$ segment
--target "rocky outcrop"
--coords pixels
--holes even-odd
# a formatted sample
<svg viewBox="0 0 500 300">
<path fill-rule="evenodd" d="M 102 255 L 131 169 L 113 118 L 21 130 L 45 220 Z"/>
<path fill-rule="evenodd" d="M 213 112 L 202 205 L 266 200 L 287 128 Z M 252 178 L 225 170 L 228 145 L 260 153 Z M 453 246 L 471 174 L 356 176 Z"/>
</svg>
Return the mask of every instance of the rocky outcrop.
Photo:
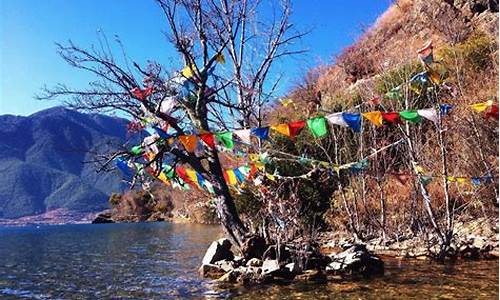
<svg viewBox="0 0 500 300">
<path fill-rule="evenodd" d="M 365 277 L 369 277 L 379 275 L 383 275 L 384 271 L 384 263 L 379 257 L 368 251 L 365 245 L 361 244 L 356 244 L 349 247 L 343 251 L 337 254 L 331 255 L 332 262 L 326 267 L 326 271 L 332 274 L 337 275 L 357 276 L 360 275 Z"/>
<path fill-rule="evenodd" d="M 102 213 L 98 214 L 94 220 L 93 219 L 92 224 L 99 224 L 112 223 L 116 223 L 112 220 L 111 216 L 111 213 L 107 212 L 106 213 Z"/>
<path fill-rule="evenodd" d="M 208 264 L 212 264 L 219 261 L 226 260 L 230 261 L 234 259 L 234 255 L 231 249 L 232 245 L 229 239 L 223 238 L 216 241 L 212 242 L 203 258 L 202 263 L 203 265 Z"/>
</svg>

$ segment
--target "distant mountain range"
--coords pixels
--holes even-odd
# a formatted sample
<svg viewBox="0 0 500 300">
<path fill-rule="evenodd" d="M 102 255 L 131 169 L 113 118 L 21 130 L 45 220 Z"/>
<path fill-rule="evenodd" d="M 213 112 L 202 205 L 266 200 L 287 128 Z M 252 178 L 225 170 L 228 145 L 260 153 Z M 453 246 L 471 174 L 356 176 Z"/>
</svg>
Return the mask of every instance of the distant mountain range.
<svg viewBox="0 0 500 300">
<path fill-rule="evenodd" d="M 117 145 L 125 142 L 127 120 L 96 114 L 86 114 L 60 107 L 55 107 L 26 116 L 0 115 L 0 218 L 15 218 L 43 213 L 56 209 L 64 209 L 81 212 L 94 212 L 108 208 L 109 193 L 122 191 L 124 187 L 117 173 L 96 173 L 94 164 L 84 162 L 94 159 L 90 152 L 106 150 L 110 144 Z"/>
</svg>

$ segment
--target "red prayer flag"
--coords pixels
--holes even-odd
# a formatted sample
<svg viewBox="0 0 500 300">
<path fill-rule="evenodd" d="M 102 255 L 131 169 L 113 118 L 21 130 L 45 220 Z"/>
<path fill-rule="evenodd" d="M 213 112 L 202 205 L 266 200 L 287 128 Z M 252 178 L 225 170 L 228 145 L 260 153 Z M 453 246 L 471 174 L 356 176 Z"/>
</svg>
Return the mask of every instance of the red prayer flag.
<svg viewBox="0 0 500 300">
<path fill-rule="evenodd" d="M 499 108 L 497 104 L 493 104 L 490 109 L 485 113 L 485 117 L 486 119 L 493 118 L 496 120 L 498 120 L 499 116 Z"/>
<path fill-rule="evenodd" d="M 202 141 L 209 147 L 213 149 L 215 148 L 214 134 L 210 133 L 206 133 L 204 134 L 200 134 L 199 136 Z"/>
<path fill-rule="evenodd" d="M 187 175 L 185 169 L 181 166 L 177 166 L 176 169 L 176 173 L 183 181 L 191 186 L 191 187 L 196 188 L 197 186 Z"/>
<path fill-rule="evenodd" d="M 368 104 L 373 105 L 379 105 L 381 103 L 381 99 L 379 97 L 375 97 L 367 101 Z"/>
<path fill-rule="evenodd" d="M 254 165 L 256 164 L 252 164 L 250 165 L 251 167 L 248 177 L 250 179 L 252 179 L 254 175 L 258 172 L 258 168 Z"/>
<path fill-rule="evenodd" d="M 306 125 L 306 121 L 294 121 L 296 122 L 292 122 L 288 123 L 289 128 L 290 138 L 292 138 L 298 135 L 305 126 Z"/>
<path fill-rule="evenodd" d="M 401 123 L 400 117 L 398 112 L 382 112 L 382 119 L 391 124 L 396 125 Z"/>
<path fill-rule="evenodd" d="M 153 93 L 153 87 L 147 87 L 146 89 L 142 90 L 140 88 L 136 87 L 130 91 L 134 97 L 142 101 Z"/>
<path fill-rule="evenodd" d="M 228 182 L 229 184 L 229 178 L 227 174 L 227 172 L 225 169 L 223 172 L 223 176 L 227 184 Z"/>
</svg>

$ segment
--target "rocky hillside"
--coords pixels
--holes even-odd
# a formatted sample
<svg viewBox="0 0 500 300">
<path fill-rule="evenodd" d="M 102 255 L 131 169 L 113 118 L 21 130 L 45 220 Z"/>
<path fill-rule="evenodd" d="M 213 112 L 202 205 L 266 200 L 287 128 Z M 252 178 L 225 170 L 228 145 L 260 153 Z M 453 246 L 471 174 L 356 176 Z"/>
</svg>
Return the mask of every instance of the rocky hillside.
<svg viewBox="0 0 500 300">
<path fill-rule="evenodd" d="M 97 174 L 93 164 L 83 162 L 93 159 L 92 152 L 123 143 L 126 137 L 126 120 L 95 114 L 85 114 L 59 107 L 38 112 L 27 117 L 7 115 L 0 116 L 0 218 L 13 218 L 44 213 L 59 208 L 82 212 L 91 212 L 107 208 L 109 195 L 122 190 L 121 178 L 116 174 Z"/>
</svg>

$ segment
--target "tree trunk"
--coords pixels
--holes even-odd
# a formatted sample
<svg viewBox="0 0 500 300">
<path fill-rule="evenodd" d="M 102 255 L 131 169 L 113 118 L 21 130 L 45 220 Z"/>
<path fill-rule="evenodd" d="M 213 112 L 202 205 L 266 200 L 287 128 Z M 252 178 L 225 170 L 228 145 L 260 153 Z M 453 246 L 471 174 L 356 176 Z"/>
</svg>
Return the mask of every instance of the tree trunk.
<svg viewBox="0 0 500 300">
<path fill-rule="evenodd" d="M 228 187 L 224 178 L 223 173 L 217 151 L 216 149 L 212 149 L 209 154 L 210 155 L 209 162 L 209 170 L 212 175 L 211 180 L 213 185 L 216 201 L 217 212 L 221 223 L 227 236 L 232 240 L 235 245 L 239 248 L 243 245 L 247 231 L 237 212 L 235 204 Z"/>
</svg>

